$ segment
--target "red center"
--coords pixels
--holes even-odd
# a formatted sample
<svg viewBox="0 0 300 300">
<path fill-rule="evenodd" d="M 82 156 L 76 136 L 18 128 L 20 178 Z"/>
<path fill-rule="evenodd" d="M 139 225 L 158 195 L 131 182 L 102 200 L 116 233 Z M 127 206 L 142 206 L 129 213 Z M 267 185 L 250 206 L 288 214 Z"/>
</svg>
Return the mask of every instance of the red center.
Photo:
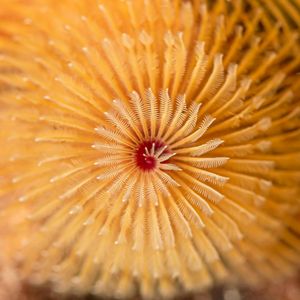
<svg viewBox="0 0 300 300">
<path fill-rule="evenodd" d="M 154 169 L 156 167 L 157 163 L 156 158 L 153 156 L 155 155 L 151 156 L 146 155 L 145 148 L 147 148 L 149 152 L 150 153 L 152 146 L 153 142 L 154 143 L 156 151 L 165 145 L 162 142 L 153 140 L 148 140 L 150 141 L 145 141 L 138 146 L 135 157 L 136 159 L 137 166 L 143 170 L 144 171 L 150 171 Z M 168 151 L 166 150 L 163 152 L 165 153 Z"/>
</svg>

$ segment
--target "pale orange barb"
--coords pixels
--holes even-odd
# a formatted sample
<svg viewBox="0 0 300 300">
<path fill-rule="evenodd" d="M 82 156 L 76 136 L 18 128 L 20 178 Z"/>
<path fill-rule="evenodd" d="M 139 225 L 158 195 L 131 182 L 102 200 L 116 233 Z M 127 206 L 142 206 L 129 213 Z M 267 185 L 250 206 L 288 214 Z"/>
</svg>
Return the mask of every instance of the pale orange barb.
<svg viewBox="0 0 300 300">
<path fill-rule="evenodd" d="M 14 300 L 20 300 L 22 299 L 21 292 L 21 282 L 19 277 L 15 269 L 11 267 L 11 266 L 1 259 L 0 261 L 1 265 L 0 270 L 0 299 L 3 300 L 9 299 Z"/>
<path fill-rule="evenodd" d="M 255 287 L 293 275 L 300 267 L 300 222 L 296 215 L 300 209 L 300 76 L 300 44 L 298 38 L 300 22 L 300 0 L 234 0 L 230 1 L 110 0 L 1 0 L 0 9 L 0 238 L 5 265 L 12 260 L 15 267 L 11 274 L 35 285 L 50 285 L 53 291 L 69 294 L 92 294 L 108 297 L 166 298 L 188 293 L 204 292 L 220 284 L 228 285 L 232 290 L 241 287 Z"/>
</svg>

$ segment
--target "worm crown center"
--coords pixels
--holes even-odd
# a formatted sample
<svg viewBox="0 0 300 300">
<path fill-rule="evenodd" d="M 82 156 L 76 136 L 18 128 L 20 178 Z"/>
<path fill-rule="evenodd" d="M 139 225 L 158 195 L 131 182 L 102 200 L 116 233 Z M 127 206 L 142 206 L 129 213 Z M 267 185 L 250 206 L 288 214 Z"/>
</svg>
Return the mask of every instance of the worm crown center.
<svg viewBox="0 0 300 300">
<path fill-rule="evenodd" d="M 173 155 L 166 145 L 163 142 L 154 140 L 149 140 L 151 141 L 147 141 L 140 143 L 137 149 L 135 157 L 137 166 L 142 170 L 145 171 L 151 171 L 155 169 L 160 167 L 160 165 L 168 162 L 168 161 Z"/>
</svg>

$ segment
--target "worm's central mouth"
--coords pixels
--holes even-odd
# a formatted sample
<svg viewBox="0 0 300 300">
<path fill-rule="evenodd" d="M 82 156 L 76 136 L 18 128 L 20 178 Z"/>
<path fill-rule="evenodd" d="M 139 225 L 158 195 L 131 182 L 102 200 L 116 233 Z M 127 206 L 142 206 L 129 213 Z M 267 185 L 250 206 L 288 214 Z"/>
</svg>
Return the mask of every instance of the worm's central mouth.
<svg viewBox="0 0 300 300">
<path fill-rule="evenodd" d="M 137 149 L 135 157 L 137 166 L 142 170 L 145 171 L 151 171 L 158 167 L 161 164 L 167 163 L 169 159 L 172 155 L 170 156 L 171 153 L 167 145 L 160 141 L 154 140 L 150 140 L 140 143 L 140 144 Z"/>
</svg>

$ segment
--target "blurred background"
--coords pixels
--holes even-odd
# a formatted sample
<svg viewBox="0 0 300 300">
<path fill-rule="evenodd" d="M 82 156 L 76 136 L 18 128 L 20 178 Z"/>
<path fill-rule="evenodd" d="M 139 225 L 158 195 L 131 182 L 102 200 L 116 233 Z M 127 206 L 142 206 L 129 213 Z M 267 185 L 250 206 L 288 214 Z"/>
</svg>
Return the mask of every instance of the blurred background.
<svg viewBox="0 0 300 300">
<path fill-rule="evenodd" d="M 177 298 L 173 300 L 300 300 L 300 272 L 295 278 L 291 278 L 279 283 L 270 285 L 260 290 L 255 291 L 251 290 L 240 290 L 222 287 L 219 287 L 206 294 L 192 295 L 181 298 Z M 64 297 L 64 296 L 55 294 L 49 290 L 45 288 L 40 289 L 31 287 L 27 285 L 18 288 L 17 286 L 11 287 L 10 291 L 0 291 L 0 300 L 98 300 L 111 300 L 109 299 L 101 299 L 96 297 L 90 296 L 84 298 L 73 296 Z M 6 289 L 8 290 L 9 283 L 7 281 L 7 285 Z M 141 299 L 135 298 L 134 300 L 139 300 Z"/>
</svg>

